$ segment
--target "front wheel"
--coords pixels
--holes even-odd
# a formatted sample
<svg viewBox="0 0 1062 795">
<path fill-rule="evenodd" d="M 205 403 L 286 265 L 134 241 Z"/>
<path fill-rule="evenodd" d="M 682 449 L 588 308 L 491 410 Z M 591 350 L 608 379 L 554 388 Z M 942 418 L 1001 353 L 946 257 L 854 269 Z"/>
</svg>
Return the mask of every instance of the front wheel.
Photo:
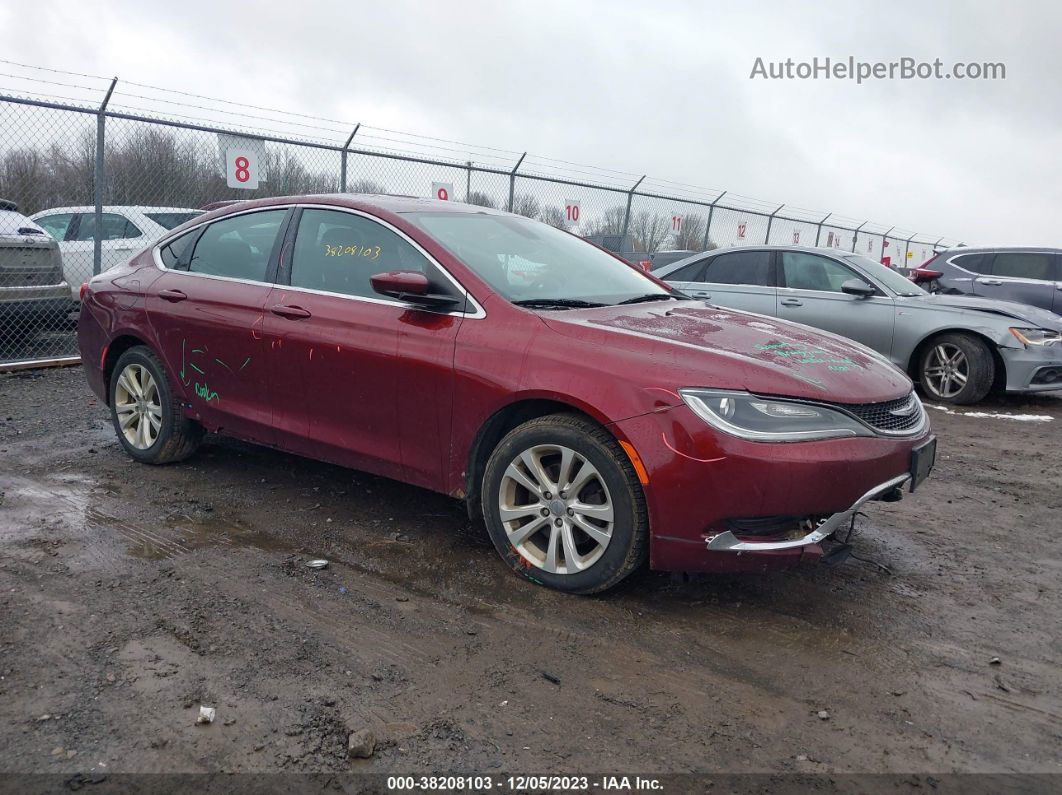
<svg viewBox="0 0 1062 795">
<path fill-rule="evenodd" d="M 920 383 L 928 396 L 943 401 L 963 405 L 977 403 L 986 396 L 992 386 L 995 373 L 995 364 L 988 346 L 979 338 L 966 334 L 944 334 L 932 341 L 922 354 L 919 366 Z"/>
<path fill-rule="evenodd" d="M 648 517 L 643 492 L 627 455 L 612 436 L 598 424 L 575 414 L 557 414 L 531 420 L 515 428 L 497 445 L 488 462 L 481 491 L 482 509 L 491 538 L 500 555 L 516 572 L 533 581 L 566 592 L 582 594 L 596 593 L 613 587 L 643 563 L 647 555 Z"/>
<path fill-rule="evenodd" d="M 185 459 L 196 450 L 204 434 L 203 427 L 184 416 L 183 406 L 176 400 L 162 364 L 151 350 L 145 346 L 137 346 L 125 351 L 119 358 L 112 372 L 109 386 L 112 421 L 120 443 L 129 455 L 140 462 L 154 464 L 167 464 Z"/>
</svg>

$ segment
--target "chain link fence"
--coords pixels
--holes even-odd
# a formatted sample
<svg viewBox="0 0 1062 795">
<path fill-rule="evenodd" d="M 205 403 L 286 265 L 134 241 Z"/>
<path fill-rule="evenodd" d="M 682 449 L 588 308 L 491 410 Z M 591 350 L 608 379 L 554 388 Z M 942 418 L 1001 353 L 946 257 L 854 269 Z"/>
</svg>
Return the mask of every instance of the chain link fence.
<svg viewBox="0 0 1062 795">
<path fill-rule="evenodd" d="M 94 274 L 125 260 L 174 227 L 219 202 L 292 194 L 347 192 L 434 196 L 513 211 L 646 258 L 665 250 L 699 251 L 724 246 L 771 244 L 817 245 L 851 250 L 904 269 L 924 261 L 939 247 L 958 243 L 839 216 L 768 204 L 735 194 L 487 147 L 477 147 L 358 125 L 347 131 L 310 117 L 288 114 L 280 118 L 259 116 L 240 105 L 240 122 L 213 118 L 230 110 L 191 104 L 183 93 L 157 88 L 175 100 L 134 93 L 151 87 L 132 88 L 124 95 L 116 80 L 96 86 L 69 85 L 84 92 L 76 97 L 0 93 L 0 347 L 0 368 L 77 361 L 76 324 L 79 286 Z M 240 151 L 255 166 L 257 187 L 233 187 L 231 153 Z"/>
</svg>

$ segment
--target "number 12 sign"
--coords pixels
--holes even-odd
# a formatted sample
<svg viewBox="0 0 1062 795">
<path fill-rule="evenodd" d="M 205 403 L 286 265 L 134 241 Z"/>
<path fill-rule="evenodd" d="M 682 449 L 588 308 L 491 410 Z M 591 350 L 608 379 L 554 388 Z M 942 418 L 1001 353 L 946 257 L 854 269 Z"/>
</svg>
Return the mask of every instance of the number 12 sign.
<svg viewBox="0 0 1062 795">
<path fill-rule="evenodd" d="M 565 199 L 565 221 L 575 224 L 579 223 L 581 208 L 581 201 L 577 199 Z"/>
<path fill-rule="evenodd" d="M 254 150 L 234 148 L 227 148 L 226 153 L 226 172 L 227 186 L 231 188 L 256 190 L 259 186 L 259 164 L 258 155 Z"/>
</svg>

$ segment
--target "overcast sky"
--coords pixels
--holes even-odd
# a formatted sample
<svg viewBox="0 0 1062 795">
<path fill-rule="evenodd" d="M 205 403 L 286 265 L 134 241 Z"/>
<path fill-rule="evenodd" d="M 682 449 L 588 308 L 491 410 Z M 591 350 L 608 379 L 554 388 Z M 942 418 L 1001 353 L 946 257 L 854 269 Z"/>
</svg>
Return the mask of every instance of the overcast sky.
<svg viewBox="0 0 1062 795">
<path fill-rule="evenodd" d="M 734 2 L 477 2 L 375 2 L 302 0 L 298 3 L 156 2 L 79 2 L 0 5 L 0 57 L 42 66 L 106 75 L 272 107 L 543 155 L 669 179 L 977 243 L 1062 244 L 1062 46 L 1062 3 L 755 3 L 755 10 Z M 771 61 L 849 57 L 869 61 L 900 59 L 1006 63 L 1006 80 L 769 81 L 749 79 L 756 56 Z"/>
</svg>

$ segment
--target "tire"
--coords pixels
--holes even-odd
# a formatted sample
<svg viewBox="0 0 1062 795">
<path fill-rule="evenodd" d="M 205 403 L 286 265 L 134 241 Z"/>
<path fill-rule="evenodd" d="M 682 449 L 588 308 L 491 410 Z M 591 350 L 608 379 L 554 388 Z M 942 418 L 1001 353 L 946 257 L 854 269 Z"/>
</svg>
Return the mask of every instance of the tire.
<svg viewBox="0 0 1062 795">
<path fill-rule="evenodd" d="M 173 389 L 157 356 L 147 346 L 136 346 L 124 352 L 119 358 L 113 369 L 108 387 L 112 421 L 119 441 L 127 453 L 138 462 L 157 465 L 173 463 L 186 459 L 196 451 L 205 432 L 201 425 L 185 417 L 182 405 L 174 397 Z"/>
<path fill-rule="evenodd" d="M 513 570 L 533 582 L 572 594 L 591 594 L 611 589 L 647 560 L 649 520 L 644 495 L 629 458 L 611 434 L 596 423 L 576 414 L 555 414 L 527 421 L 505 436 L 490 455 L 481 487 L 481 504 L 488 532 L 497 551 Z M 568 467 L 567 488 L 555 493 L 562 465 Z M 538 462 L 540 475 L 534 475 L 533 462 Z"/>
<path fill-rule="evenodd" d="M 995 375 L 995 363 L 990 350 L 984 341 L 972 335 L 960 333 L 948 333 L 932 339 L 922 352 L 918 367 L 919 380 L 923 391 L 928 398 L 960 405 L 967 405 L 976 403 L 983 399 L 991 389 Z"/>
</svg>

